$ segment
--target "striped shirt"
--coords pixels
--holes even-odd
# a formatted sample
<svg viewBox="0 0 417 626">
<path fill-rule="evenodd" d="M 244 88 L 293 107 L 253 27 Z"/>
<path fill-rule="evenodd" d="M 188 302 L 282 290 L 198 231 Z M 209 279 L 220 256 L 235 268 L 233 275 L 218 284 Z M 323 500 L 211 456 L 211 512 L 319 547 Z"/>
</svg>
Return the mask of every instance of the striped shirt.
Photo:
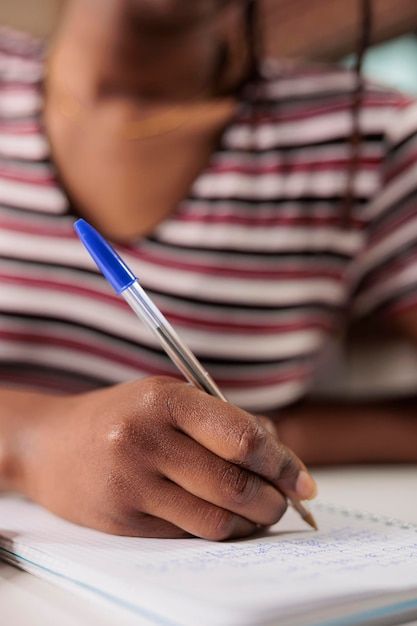
<svg viewBox="0 0 417 626">
<path fill-rule="evenodd" d="M 212 158 L 176 211 L 148 236 L 119 250 L 139 276 L 143 286 L 211 373 L 230 400 L 242 407 L 260 412 L 289 404 L 307 393 L 328 340 L 343 327 L 348 317 L 376 314 L 396 315 L 417 304 L 417 104 L 410 98 L 373 85 L 368 85 L 360 118 L 362 140 L 349 225 L 342 225 L 340 218 L 349 175 L 352 95 L 356 80 L 350 72 L 336 68 L 297 68 L 281 64 L 256 85 L 249 85 Z M 136 319 L 123 301 L 113 294 L 74 235 L 72 207 L 57 180 L 46 137 L 38 118 L 42 107 L 43 46 L 37 40 L 2 29 L 0 33 L 0 381 L 2 385 L 68 393 L 76 393 L 144 376 L 177 374 L 153 336 Z"/>
</svg>

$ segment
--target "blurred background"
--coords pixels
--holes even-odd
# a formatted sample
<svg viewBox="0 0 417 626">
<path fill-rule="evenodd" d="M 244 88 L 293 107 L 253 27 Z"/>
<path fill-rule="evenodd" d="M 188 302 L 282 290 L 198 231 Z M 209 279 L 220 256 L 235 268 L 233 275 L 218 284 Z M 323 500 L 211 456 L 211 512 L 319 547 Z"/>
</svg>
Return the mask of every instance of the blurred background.
<svg viewBox="0 0 417 626">
<path fill-rule="evenodd" d="M 358 29 L 359 16 L 357 0 L 260 0 L 264 9 L 264 30 L 269 54 L 284 57 L 351 62 L 349 54 L 354 52 Z M 375 19 L 374 38 L 375 46 L 368 55 L 365 71 L 371 77 L 404 90 L 417 94 L 417 0 L 374 0 Z M 0 0 L 0 24 L 14 27 L 42 37 L 50 37 L 59 18 L 60 11 L 68 0 Z"/>
<path fill-rule="evenodd" d="M 361 21 L 360 0 L 259 0 L 263 9 L 263 24 L 266 53 L 270 56 L 329 62 L 353 63 Z M 380 338 L 373 340 L 372 333 L 368 329 L 366 343 L 361 335 L 358 341 L 352 341 L 348 352 L 343 351 L 338 343 L 331 347 L 328 362 L 332 372 L 332 390 L 327 389 L 326 367 L 316 383 L 319 392 L 346 395 L 347 390 L 354 394 L 368 394 L 370 386 L 379 392 L 383 389 L 415 389 L 417 382 L 417 353 L 407 345 L 399 346 L 397 340 L 381 345 Z M 373 46 L 366 56 L 365 73 L 371 78 L 383 83 L 417 95 L 417 0 L 373 0 L 374 15 Z M 51 37 L 58 22 L 60 13 L 71 0 L 0 0 L 0 25 L 12 27 L 46 39 Z M 393 368 L 381 369 L 391 363 Z M 373 362 L 369 362 L 370 355 L 374 355 Z M 375 367 L 375 362 L 379 362 L 382 367 Z M 340 382 L 339 386 L 335 381 L 336 377 Z"/>
</svg>

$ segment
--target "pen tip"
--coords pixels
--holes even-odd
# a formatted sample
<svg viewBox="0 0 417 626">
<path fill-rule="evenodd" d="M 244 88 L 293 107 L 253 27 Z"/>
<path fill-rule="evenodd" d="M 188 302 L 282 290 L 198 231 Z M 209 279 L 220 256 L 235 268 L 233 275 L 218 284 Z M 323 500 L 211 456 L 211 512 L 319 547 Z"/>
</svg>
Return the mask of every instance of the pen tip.
<svg viewBox="0 0 417 626">
<path fill-rule="evenodd" d="M 318 526 L 316 521 L 312 514 L 309 511 L 303 518 L 306 523 L 310 525 L 313 529 L 317 531 L 318 530 Z"/>
</svg>

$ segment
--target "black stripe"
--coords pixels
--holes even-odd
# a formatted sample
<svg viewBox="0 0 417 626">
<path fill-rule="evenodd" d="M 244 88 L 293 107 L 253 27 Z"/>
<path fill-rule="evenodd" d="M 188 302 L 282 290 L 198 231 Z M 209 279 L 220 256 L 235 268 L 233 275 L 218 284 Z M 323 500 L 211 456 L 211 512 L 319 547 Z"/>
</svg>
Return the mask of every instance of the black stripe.
<svg viewBox="0 0 417 626">
<path fill-rule="evenodd" d="M 334 207 L 336 212 L 340 207 L 340 203 L 345 199 L 344 189 L 339 195 L 298 195 L 295 197 L 274 196 L 267 199 L 258 199 L 242 198 L 231 196 L 225 196 L 221 198 L 213 198 L 201 197 L 197 194 L 190 194 L 185 203 L 194 201 L 205 204 L 209 206 L 229 206 L 239 208 L 242 206 L 252 207 L 255 209 L 261 209 L 273 205 L 279 207 L 283 205 L 293 204 L 298 203 L 302 208 L 304 204 L 309 208 L 313 205 L 326 203 Z M 369 202 L 371 195 L 355 195 L 355 201 L 359 204 Z"/>
<path fill-rule="evenodd" d="M 144 283 L 142 283 L 150 297 L 159 296 L 169 299 L 175 302 L 200 305 L 207 309 L 220 310 L 224 311 L 231 310 L 253 311 L 254 313 L 287 311 L 295 313 L 312 309 L 321 312 L 325 311 L 330 312 L 340 311 L 341 307 L 337 305 L 333 305 L 317 300 L 309 300 L 301 304 L 297 303 L 285 305 L 269 304 L 233 303 L 225 302 L 221 300 L 211 299 L 205 299 L 202 297 L 192 297 L 189 295 L 173 294 L 168 291 L 164 291 L 153 288 L 151 288 Z M 51 267 L 55 269 L 63 268 L 68 272 L 68 267 L 30 261 L 30 262 L 18 259 L 16 259 L 17 262 L 29 266 L 36 266 Z M 90 272 L 81 269 L 76 271 L 94 274 L 98 280 L 104 280 L 98 273 Z M 16 260 L 9 257 L 5 260 Z M 0 255 L 0 262 L 2 258 Z"/>
<path fill-rule="evenodd" d="M 55 263 L 51 263 L 46 261 L 30 259 L 26 259 L 9 255 L 0 255 L 0 261 L 9 261 L 20 265 L 23 267 L 28 267 L 49 268 L 55 270 L 63 270 L 66 275 L 79 273 L 89 275 L 98 279 L 96 280 L 102 280 L 102 276 L 99 271 L 92 266 L 91 269 L 74 265 L 69 265 L 57 262 Z"/>
<path fill-rule="evenodd" d="M 34 371 L 38 374 L 56 382 L 64 384 L 69 379 L 80 384 L 86 390 L 110 385 L 114 382 L 98 377 L 96 377 L 68 369 L 54 367 L 50 367 L 39 364 L 31 364 L 21 361 L 8 361 L 2 362 L 0 353 L 0 384 L 2 381 L 2 376 L 13 374 L 17 381 L 20 379 L 24 381 L 25 377 L 31 376 Z"/>
<path fill-rule="evenodd" d="M 390 205 L 369 222 L 366 228 L 366 232 L 368 236 L 372 236 L 376 234 L 381 227 L 386 223 L 390 221 L 391 218 L 401 214 L 402 209 L 408 209 L 411 202 L 416 202 L 416 214 L 417 212 L 417 180 L 416 183 L 416 187 L 396 201 L 395 203 Z"/>
<path fill-rule="evenodd" d="M 8 202 L 7 205 L 3 203 L 0 206 L 0 210 L 13 211 L 23 215 L 27 215 L 32 217 L 49 218 L 53 220 L 71 217 L 71 213 L 68 210 L 61 212 L 52 213 L 46 210 L 38 209 L 32 209 L 25 207 L 14 205 Z"/>
<path fill-rule="evenodd" d="M 395 144 L 388 148 L 387 153 L 387 157 L 391 159 L 395 157 L 395 156 L 399 151 L 409 147 L 409 144 L 412 144 L 417 138 L 417 126 L 407 135 L 399 142 Z"/>
<path fill-rule="evenodd" d="M 310 140 L 307 142 L 300 141 L 299 143 L 285 144 L 278 144 L 275 149 L 271 147 L 267 151 L 263 148 L 255 146 L 240 147 L 227 144 L 225 139 L 219 146 L 214 155 L 225 153 L 230 154 L 246 154 L 250 155 L 257 154 L 262 155 L 276 152 L 280 154 L 288 152 L 296 152 L 303 149 L 323 147 L 334 146 L 348 146 L 350 138 L 347 133 L 346 135 L 337 135 L 328 139 L 322 139 Z M 385 135 L 381 132 L 377 133 L 365 133 L 361 135 L 361 143 L 381 144 L 385 140 Z"/>
<path fill-rule="evenodd" d="M 187 245 L 186 248 L 181 244 L 177 244 L 163 240 L 155 235 L 147 239 L 153 243 L 158 244 L 169 249 L 182 251 L 185 249 L 190 251 L 199 252 L 220 254 L 225 256 L 229 255 L 236 258 L 241 258 L 244 260 L 253 257 L 253 259 L 265 258 L 278 261 L 289 260 L 287 261 L 304 259 L 313 260 L 324 260 L 349 261 L 353 258 L 351 254 L 325 249 L 319 251 L 315 250 L 304 249 L 298 252 L 289 249 L 287 250 L 270 252 L 262 250 L 237 250 L 233 248 L 224 247 L 215 249 L 208 247 Z"/>
<path fill-rule="evenodd" d="M 379 276 L 384 274 L 385 271 L 390 269 L 391 263 L 403 261 L 406 263 L 408 257 L 417 252 L 417 237 L 415 237 L 405 245 L 402 245 L 400 249 L 396 249 L 388 256 L 384 257 L 383 261 L 370 269 L 363 277 L 358 284 L 355 290 L 355 293 L 366 290 L 373 282 L 377 281 Z"/>
<path fill-rule="evenodd" d="M 7 311 L 9 312 L 0 312 L 0 322 L 2 318 L 14 322 L 18 321 L 24 323 L 29 323 L 35 326 L 41 326 L 45 324 L 57 324 L 68 328 L 68 336 L 71 337 L 71 331 L 75 328 L 88 332 L 97 340 L 97 344 L 100 345 L 100 340 L 110 339 L 124 346 L 136 349 L 144 355 L 144 364 L 149 356 L 153 357 L 157 356 L 167 360 L 168 363 L 168 358 L 163 350 L 158 348 L 153 348 L 114 334 L 65 317 L 39 316 Z M 235 358 L 231 359 L 207 356 L 201 358 L 202 362 L 213 367 L 217 366 L 222 367 L 226 366 L 243 368 L 246 366 L 279 366 L 308 361 L 314 353 L 309 352 L 304 354 L 286 358 L 277 358 L 253 360 L 252 358 Z M 1 360 L 1 349 L 0 351 L 0 362 Z"/>
<path fill-rule="evenodd" d="M 368 313 L 367 312 L 366 316 L 371 316 L 375 314 L 383 314 L 385 313 L 394 306 L 401 302 L 401 300 L 407 299 L 411 295 L 417 295 L 417 281 L 416 283 L 401 290 L 396 292 L 395 295 L 386 298 Z"/>
</svg>

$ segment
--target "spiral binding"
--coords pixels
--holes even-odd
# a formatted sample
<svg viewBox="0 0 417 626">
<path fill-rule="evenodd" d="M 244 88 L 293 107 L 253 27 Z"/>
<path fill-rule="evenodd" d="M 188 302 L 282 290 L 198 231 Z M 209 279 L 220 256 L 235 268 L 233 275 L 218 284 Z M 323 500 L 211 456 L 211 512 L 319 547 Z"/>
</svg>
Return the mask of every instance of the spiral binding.
<svg viewBox="0 0 417 626">
<path fill-rule="evenodd" d="M 318 512 L 323 511 L 341 515 L 345 517 L 352 518 L 363 521 L 368 521 L 385 525 L 385 526 L 399 528 L 405 530 L 411 530 L 417 532 L 417 524 L 405 521 L 400 519 L 378 514 L 372 513 L 368 511 L 362 511 L 351 508 L 339 506 L 328 502 L 321 501 L 313 504 L 312 508 Z"/>
</svg>

